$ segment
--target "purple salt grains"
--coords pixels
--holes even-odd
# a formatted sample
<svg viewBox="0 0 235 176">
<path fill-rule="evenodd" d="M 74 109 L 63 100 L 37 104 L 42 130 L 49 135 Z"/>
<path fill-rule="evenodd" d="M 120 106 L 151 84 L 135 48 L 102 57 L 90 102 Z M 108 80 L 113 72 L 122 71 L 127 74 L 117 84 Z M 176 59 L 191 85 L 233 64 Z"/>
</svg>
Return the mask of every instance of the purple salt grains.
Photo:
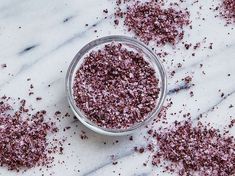
<svg viewBox="0 0 235 176">
<path fill-rule="evenodd" d="M 160 90 L 158 85 L 160 80 L 156 76 L 155 70 L 152 67 L 144 58 L 143 54 L 129 49 L 120 43 L 114 43 L 114 42 L 104 46 L 103 48 L 97 51 L 93 50 L 84 58 L 84 61 L 76 73 L 73 85 L 73 94 L 76 105 L 86 116 L 87 118 L 100 127 L 111 129 L 126 129 L 144 121 L 156 106 L 156 105 Z"/>
</svg>

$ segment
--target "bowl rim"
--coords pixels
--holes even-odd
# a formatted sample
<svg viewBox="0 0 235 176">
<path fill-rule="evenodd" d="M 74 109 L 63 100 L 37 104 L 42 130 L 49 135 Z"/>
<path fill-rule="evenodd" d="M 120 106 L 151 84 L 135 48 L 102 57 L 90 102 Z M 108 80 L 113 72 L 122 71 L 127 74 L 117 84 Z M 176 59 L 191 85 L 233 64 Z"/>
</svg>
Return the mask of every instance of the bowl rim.
<svg viewBox="0 0 235 176">
<path fill-rule="evenodd" d="M 110 35 L 108 36 L 102 37 L 91 41 L 80 49 L 71 62 L 68 68 L 65 81 L 66 93 L 67 98 L 70 106 L 73 112 L 82 124 L 94 131 L 100 134 L 108 135 L 113 136 L 117 136 L 129 134 L 133 132 L 149 122 L 151 120 L 159 113 L 162 107 L 166 97 L 167 87 L 167 78 L 164 66 L 162 64 L 158 58 L 148 46 L 136 39 L 130 37 L 119 35 Z M 76 104 L 74 100 L 73 95 L 72 85 L 74 77 L 73 76 L 76 71 L 77 63 L 78 65 L 79 60 L 83 59 L 83 56 L 88 53 L 94 48 L 100 45 L 104 45 L 106 43 L 110 43 L 113 42 L 121 42 L 128 43 L 133 45 L 139 49 L 143 50 L 143 52 L 152 58 L 152 60 L 156 66 L 158 73 L 160 85 L 160 95 L 157 102 L 156 106 L 144 120 L 126 129 L 114 129 L 101 127 L 97 125 L 86 117 L 84 113 L 80 111 Z"/>
</svg>

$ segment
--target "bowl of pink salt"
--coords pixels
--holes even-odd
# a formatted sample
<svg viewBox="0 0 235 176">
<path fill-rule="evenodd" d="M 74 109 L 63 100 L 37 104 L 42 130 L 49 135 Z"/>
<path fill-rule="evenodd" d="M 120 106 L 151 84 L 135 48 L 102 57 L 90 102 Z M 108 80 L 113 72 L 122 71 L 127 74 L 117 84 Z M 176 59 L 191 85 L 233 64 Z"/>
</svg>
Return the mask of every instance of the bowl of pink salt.
<svg viewBox="0 0 235 176">
<path fill-rule="evenodd" d="M 78 52 L 69 66 L 66 78 L 66 83 L 67 95 L 70 106 L 77 118 L 86 126 L 97 133 L 116 136 L 128 134 L 145 125 L 158 114 L 163 104 L 166 94 L 167 86 L 166 81 L 166 75 L 163 67 L 161 63 L 154 53 L 144 44 L 135 39 L 123 36 L 109 36 L 97 39 L 87 44 Z"/>
</svg>

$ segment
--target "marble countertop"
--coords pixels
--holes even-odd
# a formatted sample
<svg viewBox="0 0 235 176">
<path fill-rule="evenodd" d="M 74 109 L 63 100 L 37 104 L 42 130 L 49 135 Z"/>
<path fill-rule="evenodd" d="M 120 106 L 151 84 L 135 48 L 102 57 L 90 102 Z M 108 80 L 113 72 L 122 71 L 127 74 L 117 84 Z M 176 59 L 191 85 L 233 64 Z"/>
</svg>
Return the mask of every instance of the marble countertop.
<svg viewBox="0 0 235 176">
<path fill-rule="evenodd" d="M 85 44 L 99 37 L 117 34 L 131 36 L 123 26 L 113 27 L 114 0 L 42 0 L 38 1 L 28 0 L 1 0 L 0 7 L 0 64 L 8 64 L 5 69 L 0 69 L 0 95 L 5 95 L 13 97 L 24 97 L 34 108 L 45 109 L 52 114 L 59 109 L 63 115 L 67 112 L 72 113 L 68 106 L 64 85 L 67 68 L 75 55 Z M 220 18 L 215 18 L 216 12 L 208 9 L 220 0 L 207 0 L 191 5 L 185 2 L 182 6 L 187 7 L 191 13 L 191 17 L 193 29 L 185 29 L 185 36 L 184 41 L 194 43 L 201 42 L 201 47 L 195 51 L 186 49 L 180 44 L 173 47 L 155 48 L 158 50 L 163 49 L 169 53 L 165 58 L 161 58 L 162 62 L 166 69 L 168 76 L 168 93 L 167 98 L 172 100 L 173 104 L 167 112 L 167 121 L 170 123 L 176 120 L 183 120 L 182 114 L 176 113 L 182 110 L 186 112 L 190 112 L 193 119 L 203 114 L 202 121 L 209 122 L 215 127 L 221 129 L 228 124 L 235 113 L 235 108 L 229 108 L 230 104 L 235 106 L 235 35 L 234 25 L 225 26 L 225 21 Z M 133 141 L 129 141 L 129 136 L 117 137 L 110 137 L 98 135 L 86 128 L 77 120 L 71 117 L 63 119 L 59 125 L 61 129 L 67 126 L 73 127 L 65 132 L 61 130 L 57 135 L 68 138 L 64 145 L 64 154 L 55 156 L 55 166 L 48 169 L 33 168 L 19 173 L 0 168 L 0 175 L 5 176 L 21 175 L 25 176 L 42 175 L 69 176 L 82 175 L 86 176 L 123 175 L 133 176 L 162 175 L 169 175 L 165 173 L 161 173 L 161 169 L 151 166 L 151 160 L 145 168 L 142 163 L 149 160 L 150 153 L 146 152 L 142 154 L 136 153 L 132 150 L 136 146 L 146 146 L 145 138 L 146 129 L 142 128 L 133 134 Z M 181 79 L 191 75 L 194 86 L 185 88 Z M 27 96 L 30 83 L 34 85 L 34 96 Z M 81 130 L 85 131 L 88 139 L 84 140 L 80 139 Z M 35 96 L 43 97 L 42 101 L 36 103 Z M 113 165 L 112 155 L 119 164 Z M 109 13 L 105 15 L 102 10 L 108 9 Z M 173 77 L 169 75 L 174 69 L 175 73 Z M 194 96 L 190 98 L 190 91 L 194 92 Z M 182 63 L 182 67 L 178 68 L 177 63 Z M 235 132 L 233 128 L 230 132 L 233 136 Z M 210 42 L 214 48 L 209 50 Z M 31 77 L 31 82 L 25 81 Z M 58 161 L 65 161 L 61 165 Z M 180 90 L 175 93 L 176 88 Z"/>
</svg>

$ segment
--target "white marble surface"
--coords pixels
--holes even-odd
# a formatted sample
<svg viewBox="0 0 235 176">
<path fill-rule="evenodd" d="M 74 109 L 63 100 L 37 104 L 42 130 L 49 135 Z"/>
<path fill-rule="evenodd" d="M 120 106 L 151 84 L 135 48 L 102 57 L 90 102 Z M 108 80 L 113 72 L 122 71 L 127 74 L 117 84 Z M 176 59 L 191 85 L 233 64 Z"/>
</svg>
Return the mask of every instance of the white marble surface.
<svg viewBox="0 0 235 176">
<path fill-rule="evenodd" d="M 114 0 L 42 0 L 38 1 L 32 0 L 0 0 L 0 64 L 7 64 L 7 68 L 0 70 L 0 95 L 5 94 L 12 97 L 26 97 L 28 103 L 33 105 L 33 107 L 47 109 L 50 115 L 59 109 L 63 114 L 67 112 L 72 113 L 68 107 L 65 91 L 64 81 L 67 68 L 74 56 L 83 45 L 96 38 L 113 34 L 118 34 L 130 36 L 121 25 L 117 28 L 113 27 Z M 225 22 L 220 18 L 214 18 L 215 12 L 208 9 L 214 4 L 218 4 L 219 0 L 206 0 L 191 6 L 190 1 L 181 5 L 190 9 L 193 29 L 185 29 L 186 34 L 184 40 L 194 43 L 203 41 L 204 36 L 208 38 L 197 51 L 185 50 L 179 43 L 175 47 L 169 46 L 163 48 L 170 53 L 163 63 L 169 76 L 171 71 L 176 70 L 175 77 L 168 76 L 168 98 L 172 99 L 173 105 L 168 112 L 167 118 L 169 122 L 183 119 L 181 114 L 169 115 L 180 110 L 191 113 L 192 118 L 196 118 L 199 114 L 203 114 L 203 120 L 210 122 L 216 127 L 221 129 L 227 125 L 235 114 L 235 108 L 228 108 L 231 103 L 235 106 L 235 34 L 234 25 L 224 26 Z M 94 176 L 108 176 L 121 174 L 126 176 L 164 175 L 159 168 L 152 168 L 150 162 L 145 168 L 142 163 L 148 160 L 150 153 L 139 154 L 133 152 L 133 146 L 146 146 L 144 138 L 145 129 L 141 129 L 133 134 L 134 141 L 129 141 L 127 136 L 115 138 L 98 135 L 85 128 L 82 124 L 71 117 L 65 119 L 59 124 L 61 128 L 72 125 L 72 129 L 65 132 L 60 131 L 58 135 L 68 137 L 63 155 L 55 156 L 55 166 L 49 169 L 33 168 L 23 173 L 10 171 L 4 168 L 0 168 L 0 175 L 4 176 L 25 175 L 23 176 L 51 175 L 60 176 L 64 175 L 69 176 L 79 175 Z M 181 79 L 188 75 L 193 77 L 193 86 L 186 90 L 182 89 L 176 94 L 171 91 L 183 84 Z M 33 83 L 35 95 L 28 97 L 30 83 Z M 81 130 L 85 130 L 89 139 L 85 140 L 80 139 Z M 115 155 L 118 165 L 112 165 L 111 155 Z M 108 19 L 104 20 L 105 15 L 102 11 L 107 8 L 109 10 Z M 34 101 L 36 96 L 40 96 L 44 99 L 39 102 Z M 213 43 L 213 50 L 208 49 L 209 43 Z M 176 68 L 179 62 L 183 64 L 182 68 Z M 189 91 L 194 91 L 194 97 L 190 97 Z M 58 160 L 65 161 L 64 165 L 57 163 Z M 23 51 L 30 47 L 35 47 L 28 51 Z M 27 82 L 26 78 L 31 78 L 32 82 Z M 233 128 L 230 132 L 233 136 L 235 132 Z M 117 144 L 113 144 L 116 140 L 120 140 Z M 223 91 L 224 99 L 220 96 Z M 195 58 L 191 55 L 195 51 Z M 205 22 L 200 18 L 205 17 Z M 85 27 L 86 22 L 90 25 Z M 204 65 L 200 69 L 200 64 Z M 230 78 L 226 74 L 231 74 Z M 106 146 L 102 142 L 107 142 Z M 198 8 L 203 5 L 201 10 Z M 49 89 L 48 84 L 52 85 Z M 97 25 L 92 27 L 93 23 Z"/>
</svg>

